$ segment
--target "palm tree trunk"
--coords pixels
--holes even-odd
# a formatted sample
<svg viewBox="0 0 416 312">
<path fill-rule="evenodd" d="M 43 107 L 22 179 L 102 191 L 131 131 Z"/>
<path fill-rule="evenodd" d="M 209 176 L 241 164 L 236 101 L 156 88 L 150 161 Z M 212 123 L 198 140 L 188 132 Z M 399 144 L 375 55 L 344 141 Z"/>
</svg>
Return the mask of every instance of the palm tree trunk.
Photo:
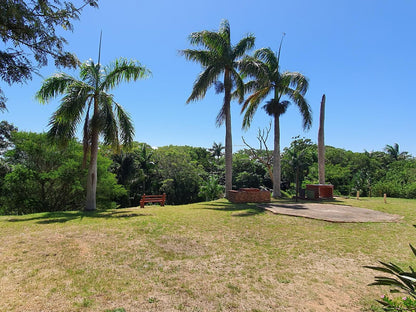
<svg viewBox="0 0 416 312">
<path fill-rule="evenodd" d="M 274 141 L 273 164 L 273 198 L 277 198 L 281 196 L 280 186 L 281 182 L 281 169 L 280 146 L 280 120 L 279 115 L 275 115 L 274 118 Z"/>
<path fill-rule="evenodd" d="M 325 184 L 325 153 L 324 132 L 324 123 L 325 101 L 326 99 L 325 94 L 322 97 L 320 111 L 320 124 L 318 132 L 318 168 L 319 184 Z"/>
<path fill-rule="evenodd" d="M 96 210 L 96 199 L 97 177 L 97 167 L 98 145 L 98 138 L 99 134 L 96 122 L 98 118 L 98 101 L 96 98 L 94 101 L 94 113 L 91 127 L 92 127 L 91 139 L 91 143 L 90 160 L 87 179 L 87 187 L 86 206 L 85 211 L 91 211 Z"/>
<path fill-rule="evenodd" d="M 224 101 L 225 124 L 226 128 L 225 145 L 225 188 L 226 198 L 228 198 L 228 193 L 232 188 L 232 142 L 231 119 L 231 113 L 230 109 L 231 95 L 231 82 L 229 70 L 225 70 L 224 77 L 224 92 L 225 90 Z"/>
</svg>

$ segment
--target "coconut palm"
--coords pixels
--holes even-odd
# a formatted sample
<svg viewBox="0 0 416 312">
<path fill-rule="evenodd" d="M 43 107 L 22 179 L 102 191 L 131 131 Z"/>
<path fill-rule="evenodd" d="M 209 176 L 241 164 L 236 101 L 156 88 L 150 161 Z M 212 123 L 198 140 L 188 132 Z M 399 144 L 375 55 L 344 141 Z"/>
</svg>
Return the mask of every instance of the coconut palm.
<svg viewBox="0 0 416 312">
<path fill-rule="evenodd" d="M 198 50 L 186 49 L 179 52 L 187 59 L 201 64 L 203 69 L 195 81 L 192 92 L 186 103 L 204 98 L 208 88 L 214 85 L 217 87 L 217 91 L 224 92 L 224 98 L 223 105 L 217 117 L 217 126 L 221 125 L 225 122 L 226 131 L 225 144 L 225 151 L 226 193 L 232 189 L 232 150 L 231 117 L 230 106 L 232 95 L 232 89 L 235 88 L 237 96 L 242 103 L 244 95 L 244 83 L 237 70 L 239 60 L 243 57 L 246 52 L 254 46 L 255 37 L 252 35 L 248 35 L 239 41 L 235 46 L 231 44 L 230 35 L 230 26 L 228 20 L 223 20 L 218 31 L 203 31 L 192 33 L 189 38 L 191 45 L 202 46 L 206 50 Z M 220 84 L 218 82 L 221 75 L 224 75 Z"/>
<path fill-rule="evenodd" d="M 136 61 L 129 61 L 125 59 L 119 59 L 104 68 L 90 60 L 80 66 L 80 80 L 64 73 L 56 74 L 46 79 L 35 97 L 42 103 L 63 94 L 60 105 L 50 119 L 48 134 L 50 138 L 64 143 L 74 136 L 78 125 L 83 121 L 84 166 L 89 158 L 89 164 L 87 182 L 87 196 L 85 210 L 96 210 L 97 165 L 98 143 L 100 134 L 103 138 L 105 144 L 119 145 L 120 141 L 124 144 L 130 144 L 133 138 L 134 130 L 129 114 L 114 100 L 113 95 L 108 93 L 121 82 L 145 78 L 151 73 Z"/>
<path fill-rule="evenodd" d="M 246 83 L 246 91 L 252 93 L 243 104 L 241 112 L 245 112 L 243 120 L 243 129 L 249 128 L 254 115 L 260 103 L 271 94 L 274 97 L 267 101 L 263 107 L 269 115 L 274 117 L 274 141 L 273 164 L 273 198 L 281 197 L 280 187 L 281 179 L 280 138 L 280 116 L 284 114 L 291 103 L 293 103 L 299 108 L 303 121 L 303 129 L 310 129 L 312 121 L 311 109 L 304 97 L 308 87 L 308 83 L 307 78 L 298 72 L 279 72 L 279 66 L 280 54 L 282 42 L 281 41 L 278 53 L 274 53 L 270 48 L 263 48 L 256 51 L 253 57 L 246 57 L 240 64 L 240 69 L 243 76 L 248 76 L 255 79 Z M 282 99 L 287 97 L 287 101 Z"/>
</svg>

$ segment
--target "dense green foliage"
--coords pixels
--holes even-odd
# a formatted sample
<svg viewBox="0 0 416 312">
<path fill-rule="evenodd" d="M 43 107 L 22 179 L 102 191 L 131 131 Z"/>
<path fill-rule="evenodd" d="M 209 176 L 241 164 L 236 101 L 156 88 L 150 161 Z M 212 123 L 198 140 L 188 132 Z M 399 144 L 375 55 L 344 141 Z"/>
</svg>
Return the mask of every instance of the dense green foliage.
<svg viewBox="0 0 416 312">
<path fill-rule="evenodd" d="M 116 204 L 122 207 L 138 206 L 142 194 L 167 194 L 167 204 L 183 204 L 220 198 L 224 195 L 225 168 L 223 155 L 219 144 L 215 143 L 211 149 L 187 146 L 166 146 L 155 149 L 144 143 L 133 142 L 131 149 L 116 152 L 108 146 L 101 146 L 98 155 L 98 166 L 97 203 L 99 208 L 106 208 Z M 35 212 L 82 209 L 85 204 L 87 170 L 82 167 L 83 145 L 71 139 L 66 147 L 56 145 L 49 140 L 46 134 L 19 132 L 11 124 L 1 123 L 4 127 L 4 139 L 5 147 L 0 158 L 0 214 L 23 214 Z M 409 198 L 416 198 L 416 160 L 409 156 L 404 159 L 396 159 L 386 152 L 371 152 L 358 153 L 328 146 L 326 150 L 326 182 L 334 185 L 335 194 L 352 195 L 358 190 L 362 196 L 383 196 Z M 318 177 L 316 147 L 310 140 L 296 137 L 288 148 L 284 149 L 282 155 L 282 177 L 285 188 L 290 195 L 296 195 L 296 180 L 301 190 L 308 183 L 317 183 Z M 258 159 L 265 154 L 260 149 L 254 157 L 251 150 L 241 150 L 233 154 L 233 188 L 253 187 L 272 189 L 272 182 L 265 164 Z"/>
<path fill-rule="evenodd" d="M 81 209 L 85 202 L 85 192 L 86 170 L 81 168 L 82 160 L 82 145 L 71 140 L 64 150 L 50 142 L 45 134 L 40 134 L 21 132 L 14 132 L 11 138 L 14 148 L 5 153 L 4 163 L 7 164 L 7 170 L 1 170 L 2 179 L 1 200 L 0 213 L 5 214 L 23 214 L 46 211 L 57 211 Z M 100 155 L 99 159 L 97 195 L 100 207 L 109 207 L 112 201 L 127 193 L 122 186 L 118 185 L 114 175 L 107 170 L 112 161 Z"/>
</svg>

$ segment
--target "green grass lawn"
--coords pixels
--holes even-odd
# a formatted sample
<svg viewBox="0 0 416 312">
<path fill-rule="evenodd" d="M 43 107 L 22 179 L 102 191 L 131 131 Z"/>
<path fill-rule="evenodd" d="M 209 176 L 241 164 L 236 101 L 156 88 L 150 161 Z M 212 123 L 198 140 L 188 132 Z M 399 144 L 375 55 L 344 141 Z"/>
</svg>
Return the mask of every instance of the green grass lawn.
<svg viewBox="0 0 416 312">
<path fill-rule="evenodd" d="M 80 212 L 45 213 L 22 216 L 0 216 L 0 311 L 112 311 L 119 307 L 128 312 L 144 311 L 373 311 L 377 305 L 375 299 L 388 292 L 387 288 L 368 287 L 376 272 L 363 268 L 364 265 L 376 265 L 378 260 L 389 261 L 404 265 L 413 263 L 413 258 L 408 243 L 416 244 L 416 200 L 389 199 L 385 205 L 382 198 L 337 199 L 337 203 L 373 209 L 405 216 L 400 223 L 332 223 L 316 220 L 272 214 L 257 207 L 253 204 L 239 205 L 229 203 L 225 200 L 181 206 L 147 206 L 143 209 L 135 208 L 103 211 L 91 214 Z"/>
</svg>

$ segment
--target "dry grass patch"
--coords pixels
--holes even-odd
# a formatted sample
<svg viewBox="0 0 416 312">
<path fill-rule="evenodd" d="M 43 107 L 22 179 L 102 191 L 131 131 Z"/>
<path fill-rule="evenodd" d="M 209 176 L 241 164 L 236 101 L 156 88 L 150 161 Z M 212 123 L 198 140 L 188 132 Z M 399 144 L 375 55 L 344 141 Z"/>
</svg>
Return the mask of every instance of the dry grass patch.
<svg viewBox="0 0 416 312">
<path fill-rule="evenodd" d="M 415 233 L 412 226 L 415 222 L 416 201 L 398 201 L 391 199 L 387 205 L 364 199 L 359 201 L 345 200 L 337 202 L 404 215 L 404 219 L 401 223 L 363 224 L 335 224 L 316 220 L 276 215 L 264 211 L 253 205 L 233 205 L 224 200 L 193 205 L 121 209 L 87 214 L 78 212 L 48 213 L 17 217 L 0 217 L 0 230 L 2 237 L 0 250 L 0 311 L 104 311 L 123 307 L 127 311 L 369 311 L 375 300 L 385 290 L 365 286 L 373 280 L 374 272 L 364 269 L 364 265 L 376 264 L 377 260 L 393 261 L 406 263 L 411 257 L 407 244 Z"/>
</svg>

